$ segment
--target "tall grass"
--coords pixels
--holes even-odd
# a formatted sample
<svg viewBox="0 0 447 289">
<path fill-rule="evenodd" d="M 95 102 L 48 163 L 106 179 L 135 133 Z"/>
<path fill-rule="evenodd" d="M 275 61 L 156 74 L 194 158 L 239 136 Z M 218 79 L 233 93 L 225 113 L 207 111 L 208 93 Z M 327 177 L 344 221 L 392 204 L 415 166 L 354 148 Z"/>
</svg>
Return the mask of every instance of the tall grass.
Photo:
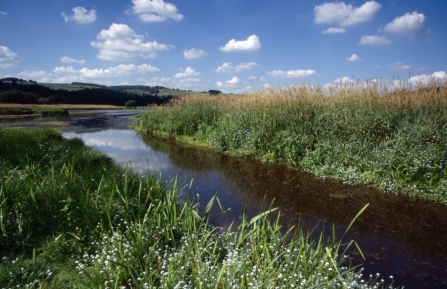
<svg viewBox="0 0 447 289">
<path fill-rule="evenodd" d="M 414 88 L 404 83 L 392 88 L 387 83 L 373 82 L 325 87 L 303 85 L 269 89 L 246 94 L 230 96 L 215 96 L 200 94 L 185 96 L 173 99 L 169 104 L 146 114 L 138 120 L 137 129 L 144 131 L 165 133 L 175 137 L 187 136 L 197 142 L 205 143 L 217 150 L 233 155 L 261 158 L 266 161 L 278 161 L 288 163 L 303 171 L 307 171 L 321 176 L 341 179 L 352 184 L 372 184 L 383 190 L 405 193 L 447 204 L 447 94 L 447 85 Z"/>
<path fill-rule="evenodd" d="M 348 245 L 334 239 L 328 241 L 322 234 L 319 240 L 313 242 L 305 231 L 290 229 L 285 235 L 280 232 L 279 217 L 272 223 L 274 208 L 248 220 L 243 214 L 241 226 L 225 233 L 209 225 L 208 215 L 215 199 L 210 202 L 201 217 L 196 203 L 177 200 L 176 185 L 169 186 L 152 175 L 139 176 L 132 172 L 114 165 L 109 158 L 83 145 L 79 139 L 65 140 L 55 130 L 20 130 L 0 128 L 0 235 L 0 288 L 295 288 L 376 288 L 384 284 L 377 275 L 364 281 L 360 270 L 341 264 L 348 264 L 344 251 Z"/>
</svg>

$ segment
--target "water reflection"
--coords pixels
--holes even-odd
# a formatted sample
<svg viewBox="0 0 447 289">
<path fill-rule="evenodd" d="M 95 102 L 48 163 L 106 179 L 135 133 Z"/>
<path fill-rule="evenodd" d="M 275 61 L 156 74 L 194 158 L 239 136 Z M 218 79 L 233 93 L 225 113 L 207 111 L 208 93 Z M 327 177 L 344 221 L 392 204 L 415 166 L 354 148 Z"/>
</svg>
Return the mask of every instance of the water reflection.
<svg viewBox="0 0 447 289">
<path fill-rule="evenodd" d="M 224 208 L 233 208 L 230 212 L 216 219 L 214 223 L 219 226 L 226 227 L 239 217 L 242 208 L 246 205 L 250 213 L 254 214 L 262 208 L 263 204 L 273 202 L 282 209 L 284 223 L 298 223 L 301 219 L 304 227 L 310 230 L 317 224 L 336 224 L 337 232 L 341 233 L 361 208 L 366 204 L 370 204 L 369 208 L 356 222 L 347 239 L 355 239 L 360 245 L 367 258 L 363 265 L 367 274 L 379 272 L 383 275 L 394 275 L 397 284 L 410 288 L 441 288 L 446 285 L 447 243 L 447 214 L 445 207 L 421 200 L 415 200 L 393 194 L 386 194 L 364 186 L 348 186 L 336 180 L 323 180 L 309 174 L 301 173 L 282 165 L 264 164 L 255 160 L 235 158 L 219 154 L 207 149 L 184 145 L 169 140 L 147 135 L 137 135 L 134 131 L 113 129 L 99 132 L 76 134 L 67 132 L 66 137 L 79 136 L 86 143 L 104 151 L 120 163 L 133 165 L 141 170 L 157 168 L 164 177 L 177 176 L 188 184 L 190 179 L 194 179 L 190 194 L 200 196 L 201 207 L 205 205 L 211 197 L 217 194 Z M 359 252 L 352 251 L 353 256 Z M 219 213 L 216 207 L 215 216 Z"/>
</svg>

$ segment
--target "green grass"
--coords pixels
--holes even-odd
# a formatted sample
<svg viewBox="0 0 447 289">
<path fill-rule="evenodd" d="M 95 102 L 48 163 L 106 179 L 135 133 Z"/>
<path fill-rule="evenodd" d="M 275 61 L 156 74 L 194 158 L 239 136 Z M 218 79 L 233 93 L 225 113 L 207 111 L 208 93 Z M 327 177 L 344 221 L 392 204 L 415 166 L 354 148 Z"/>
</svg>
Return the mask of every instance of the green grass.
<svg viewBox="0 0 447 289">
<path fill-rule="evenodd" d="M 58 116 L 66 116 L 69 114 L 68 113 L 67 109 L 47 108 L 38 109 L 34 108 L 35 109 L 27 108 L 0 108 L 0 115 L 30 115 L 47 117 L 47 116 L 51 117 Z"/>
<path fill-rule="evenodd" d="M 344 251 L 351 243 L 345 244 L 332 238 L 327 241 L 322 234 L 318 240 L 310 240 L 309 234 L 298 229 L 289 229 L 285 234 L 280 232 L 279 216 L 274 208 L 248 220 L 243 214 L 241 225 L 228 232 L 222 232 L 208 224 L 208 214 L 213 203 L 219 205 L 219 200 L 213 199 L 206 208 L 204 215 L 199 216 L 197 204 L 178 199 L 176 185 L 170 186 L 153 175 L 139 176 L 129 170 L 117 166 L 106 156 L 84 145 L 79 139 L 64 140 L 59 132 L 47 129 L 37 130 L 21 130 L 0 128 L 0 235 L 0 288 L 294 288 L 377 288 L 383 285 L 378 276 L 363 282 L 359 269 L 346 267 Z"/>
<path fill-rule="evenodd" d="M 434 86 L 416 91 L 409 89 L 387 90 L 387 86 L 358 84 L 348 87 L 337 87 L 326 90 L 320 87 L 297 86 L 234 96 L 211 96 L 199 94 L 177 98 L 167 105 L 141 117 L 136 126 L 140 131 L 162 132 L 175 137 L 186 136 L 198 143 L 205 143 L 216 150 L 232 155 L 258 158 L 268 161 L 286 162 L 301 170 L 325 177 L 337 178 L 352 184 L 372 184 L 383 190 L 402 193 L 447 204 L 447 114 L 447 89 Z"/>
</svg>

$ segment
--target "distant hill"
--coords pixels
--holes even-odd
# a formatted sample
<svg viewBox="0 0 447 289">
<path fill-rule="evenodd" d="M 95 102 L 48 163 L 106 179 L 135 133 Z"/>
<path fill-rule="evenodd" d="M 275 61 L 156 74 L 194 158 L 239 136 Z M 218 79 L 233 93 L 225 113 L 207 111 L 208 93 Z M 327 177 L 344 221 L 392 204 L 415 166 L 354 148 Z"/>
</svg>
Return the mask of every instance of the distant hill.
<svg viewBox="0 0 447 289">
<path fill-rule="evenodd" d="M 36 103 L 44 104 L 55 103 L 78 104 L 107 104 L 123 106 L 128 100 L 135 100 L 139 106 L 154 104 L 158 105 L 166 102 L 175 96 L 194 92 L 184 90 L 172 89 L 161 86 L 125 85 L 115 86 L 108 86 L 91 83 L 75 82 L 68 84 L 42 83 L 37 83 L 31 80 L 28 81 L 21 79 L 9 77 L 0 79 L 0 102 L 15 103 Z"/>
<path fill-rule="evenodd" d="M 5 82 L 29 82 L 26 80 L 13 77 L 6 77 L 8 78 L 4 78 L 0 79 L 0 81 Z"/>
</svg>

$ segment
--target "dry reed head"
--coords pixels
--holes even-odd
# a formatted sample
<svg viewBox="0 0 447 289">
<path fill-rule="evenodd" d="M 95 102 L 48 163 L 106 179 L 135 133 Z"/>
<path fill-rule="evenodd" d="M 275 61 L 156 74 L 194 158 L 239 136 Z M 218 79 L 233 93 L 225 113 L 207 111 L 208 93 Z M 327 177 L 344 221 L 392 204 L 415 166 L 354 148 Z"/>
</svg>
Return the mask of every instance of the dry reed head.
<svg viewBox="0 0 447 289">
<path fill-rule="evenodd" d="M 315 85 L 292 85 L 284 87 L 272 87 L 262 91 L 257 91 L 236 95 L 210 95 L 201 93 L 185 95 L 171 100 L 167 107 L 176 107 L 204 105 L 215 105 L 222 109 L 237 109 L 235 110 L 250 108 L 289 105 L 311 106 L 332 105 L 354 105 L 363 106 L 378 105 L 384 107 L 401 107 L 435 105 L 447 106 L 447 81 L 441 83 L 431 82 L 428 86 L 417 85 L 415 86 L 405 82 L 397 81 L 390 83 L 374 80 L 367 82 L 363 82 L 339 83 L 335 85 L 325 86 Z"/>
</svg>

